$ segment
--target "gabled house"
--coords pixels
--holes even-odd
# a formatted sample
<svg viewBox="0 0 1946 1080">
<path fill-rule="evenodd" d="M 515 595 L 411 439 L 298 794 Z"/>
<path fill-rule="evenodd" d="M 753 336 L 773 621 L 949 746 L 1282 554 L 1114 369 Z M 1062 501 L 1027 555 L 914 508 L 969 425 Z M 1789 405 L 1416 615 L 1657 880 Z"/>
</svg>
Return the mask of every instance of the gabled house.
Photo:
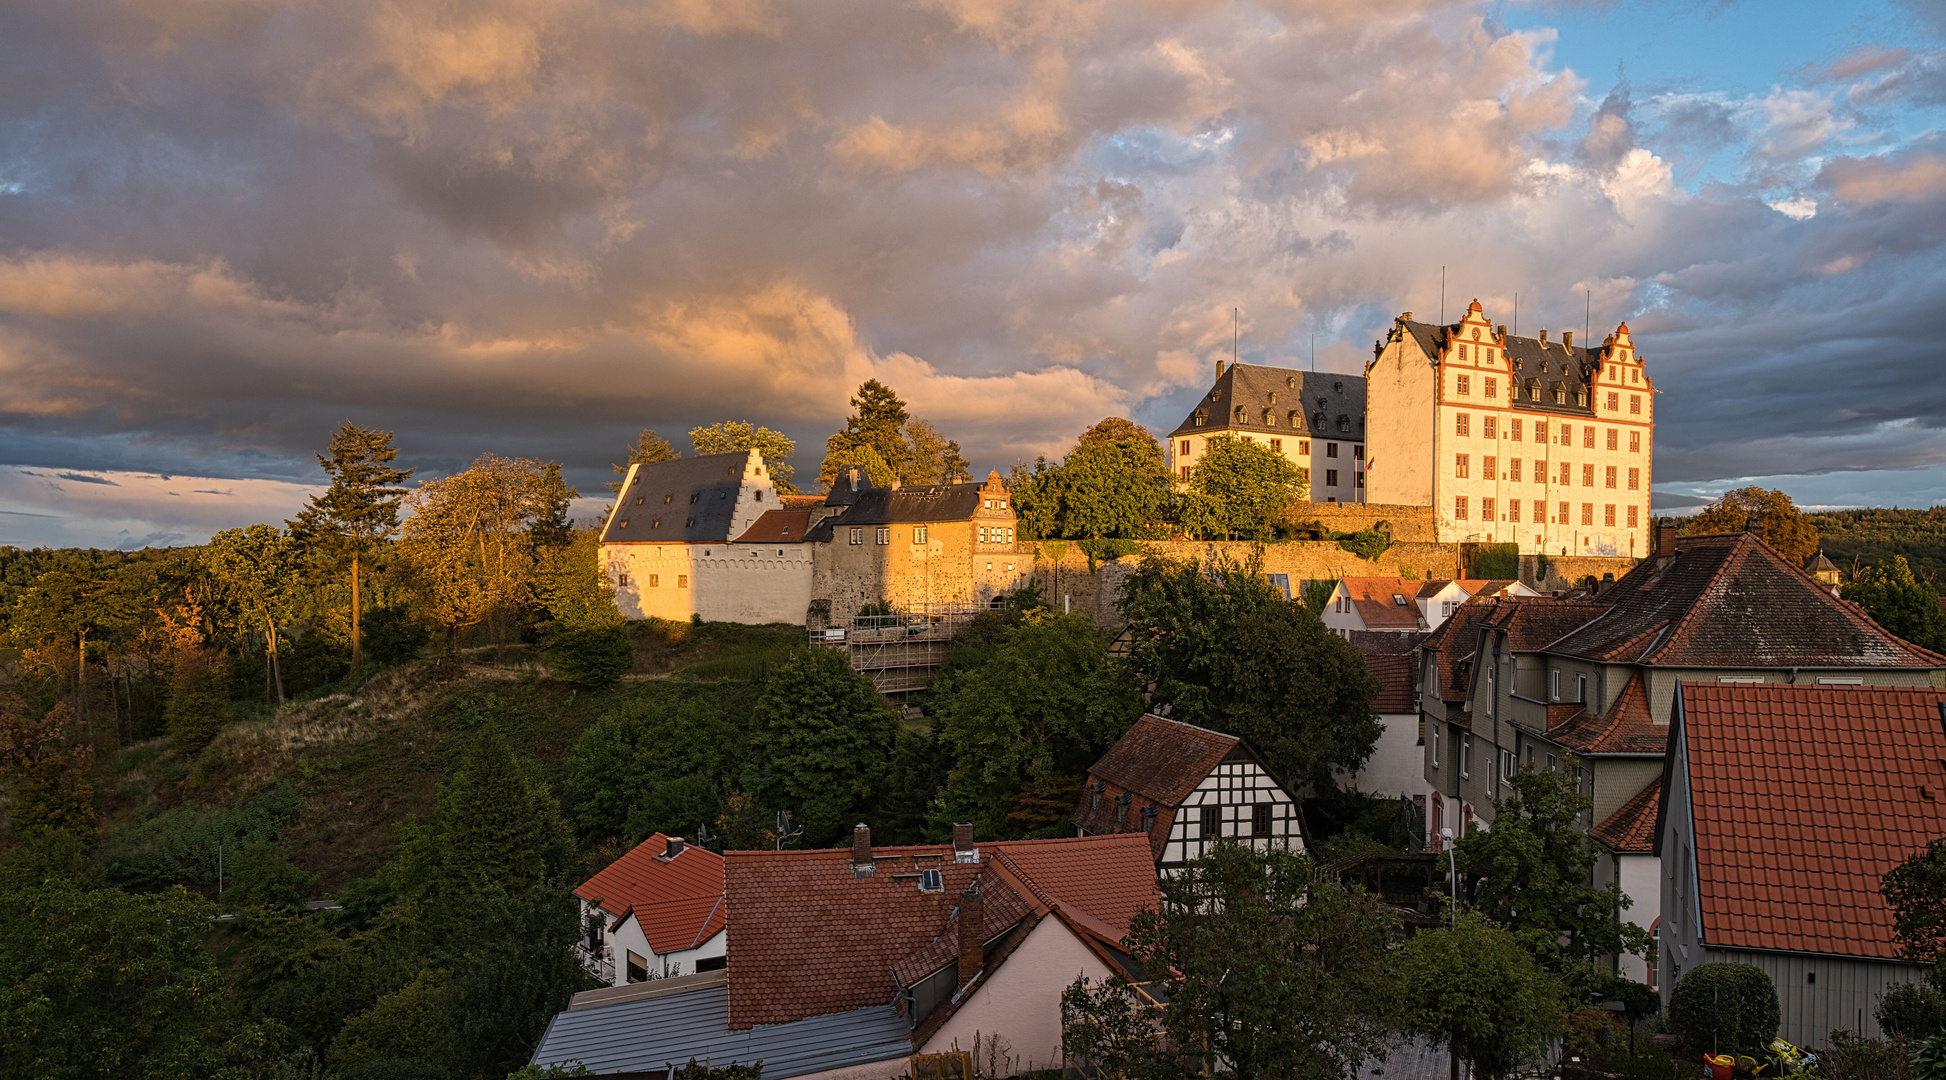
<svg viewBox="0 0 1946 1080">
<path fill-rule="evenodd" d="M 1779 992 L 1783 1038 L 1798 1044 L 1822 1044 L 1831 1031 L 1843 1028 L 1876 1038 L 1875 1005 L 1888 987 L 1924 978 L 1924 968 L 1902 961 L 1890 910 L 1879 890 L 1883 874 L 1946 832 L 1946 690 L 1931 687 L 1835 686 L 1809 682 L 1752 684 L 1682 681 L 1673 699 L 1672 748 L 1662 780 L 1655 846 L 1663 867 L 1659 976 L 1665 1002 L 1683 972 L 1711 961 L 1743 962 L 1764 969 Z"/>
<path fill-rule="evenodd" d="M 1220 839 L 1238 840 L 1260 849 L 1276 847 L 1301 852 L 1308 847 L 1297 797 L 1240 738 L 1153 715 L 1144 715 L 1090 768 L 1080 801 L 1071 818 L 1081 836 L 1138 834 L 1147 838 L 1156 868 L 1165 875 L 1207 852 Z"/>
<path fill-rule="evenodd" d="M 1614 818 L 1660 776 L 1668 744 L 1670 713 L 1678 683 L 1928 686 L 1946 683 L 1946 657 L 1901 640 L 1769 547 L 1756 532 L 1685 537 L 1661 528 L 1655 555 L 1588 597 L 1476 600 L 1462 607 L 1422 648 L 1422 710 L 1426 715 L 1426 776 L 1435 786 L 1430 826 L 1463 832 L 1473 821 L 1491 825 L 1493 800 L 1517 768 L 1571 769 L 1593 808 L 1581 827 L 1591 829 Z M 1659 914 L 1659 891 L 1640 895 L 1623 885 L 1634 902 L 1628 917 L 1650 926 Z M 1608 870 L 1641 886 L 1651 875 L 1612 863 Z"/>
<path fill-rule="evenodd" d="M 1359 651 L 1380 687 L 1373 704 L 1383 730 L 1372 755 L 1355 774 L 1341 775 L 1339 781 L 1368 794 L 1409 799 L 1419 805 L 1419 819 L 1424 820 L 1424 805 L 1430 789 L 1424 774 L 1423 725 L 1419 709 L 1420 674 L 1417 650 L 1428 634 L 1355 631 L 1350 634 L 1351 645 Z"/>
<path fill-rule="evenodd" d="M 542 1065 L 579 1061 L 595 1073 L 660 1071 L 694 1056 L 719 1064 L 763 1058 L 765 1078 L 815 1077 L 823 1080 L 860 1080 L 906 1073 L 913 1055 L 966 1051 L 1009 1074 L 1060 1066 L 1061 992 L 1077 978 L 1144 977 L 1118 945 L 1135 914 L 1160 902 L 1146 838 L 1130 835 L 974 844 L 970 826 L 957 826 L 952 844 L 876 848 L 861 824 L 849 849 L 729 852 L 725 857 L 726 894 L 737 933 L 729 944 L 728 971 L 583 995 L 552 1021 L 532 1060 Z"/>
<path fill-rule="evenodd" d="M 1475 596 L 1537 596 L 1538 592 L 1516 580 L 1455 579 L 1451 580 L 1424 580 L 1400 578 L 1347 578 L 1339 580 L 1320 617 L 1326 626 L 1349 640 L 1351 633 L 1427 631 L 1438 627 L 1461 605 Z"/>
<path fill-rule="evenodd" d="M 883 604 L 917 613 L 931 607 L 989 605 L 1024 585 L 1032 571 L 1032 554 L 1018 547 L 1012 497 L 996 470 L 981 483 L 875 487 L 853 475 L 842 476 L 828 498 L 831 512 L 814 524 L 809 535 L 815 563 L 814 594 L 833 617 L 846 617 L 867 605 Z"/>
<path fill-rule="evenodd" d="M 657 832 L 592 877 L 573 891 L 581 906 L 583 935 L 576 952 L 589 972 L 608 985 L 618 986 L 721 968 L 725 962 L 727 930 L 723 856 Z"/>
</svg>

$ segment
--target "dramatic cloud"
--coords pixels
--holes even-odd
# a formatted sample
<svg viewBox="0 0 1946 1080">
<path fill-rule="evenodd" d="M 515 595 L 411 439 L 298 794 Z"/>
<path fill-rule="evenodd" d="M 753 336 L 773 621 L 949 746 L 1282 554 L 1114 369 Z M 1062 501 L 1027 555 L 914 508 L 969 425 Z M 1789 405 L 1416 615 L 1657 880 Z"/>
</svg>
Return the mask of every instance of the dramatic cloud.
<svg viewBox="0 0 1946 1080">
<path fill-rule="evenodd" d="M 184 535 L 270 511 L 243 483 L 313 484 L 312 450 L 344 417 L 396 430 L 405 460 L 437 474 L 488 450 L 558 459 L 593 493 L 634 431 L 744 418 L 790 432 L 810 464 L 859 381 L 877 376 L 965 446 L 980 469 L 1063 449 L 1086 423 L 1116 413 L 1171 427 L 1231 345 L 1234 310 L 1247 359 L 1356 369 L 1392 313 L 1438 314 L 1443 266 L 1449 315 L 1474 296 L 1524 331 L 1631 323 L 1662 388 L 1659 480 L 1704 482 L 1747 473 L 1925 469 L 1939 462 L 1946 392 L 1934 388 L 1930 313 L 1941 308 L 1946 151 L 1911 120 L 1942 101 L 1938 28 L 1922 9 L 1910 35 L 1806 59 L 1800 78 L 1758 93 L 1591 82 L 1551 61 L 1549 32 L 1506 30 L 1485 4 L 1443 0 L 1262 0 L 1228 5 L 1094 0 L 476 0 L 75 0 L 0 13 L 0 365 L 0 461 L 114 477 L 129 520 L 101 518 L 96 543 Z M 210 505 L 204 520 L 150 514 L 170 501 L 123 476 L 200 477 L 177 490 Z M 22 494 L 14 515 L 82 512 Z"/>
</svg>

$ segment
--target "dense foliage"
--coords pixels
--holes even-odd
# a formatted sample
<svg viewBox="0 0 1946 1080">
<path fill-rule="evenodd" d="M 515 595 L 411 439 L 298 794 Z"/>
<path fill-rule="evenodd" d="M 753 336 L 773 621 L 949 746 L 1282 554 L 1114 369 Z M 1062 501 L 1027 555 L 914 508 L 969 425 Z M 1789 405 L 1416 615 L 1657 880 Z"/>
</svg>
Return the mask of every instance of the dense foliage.
<svg viewBox="0 0 1946 1080">
<path fill-rule="evenodd" d="M 1408 988 L 1404 1028 L 1447 1046 L 1475 1075 L 1502 1078 L 1540 1057 L 1560 1029 L 1567 1012 L 1562 988 L 1523 947 L 1515 935 L 1477 913 L 1459 915 L 1452 927 L 1420 932 L 1402 950 L 1399 962 L 1401 983 Z"/>
<path fill-rule="evenodd" d="M 1760 1048 L 1776 1035 L 1782 1017 L 1776 988 L 1763 970 L 1751 964 L 1728 962 L 1709 962 L 1690 969 L 1683 974 L 1672 992 L 1669 1005 L 1669 1022 L 1691 1048 L 1712 1052 L 1733 1052 Z"/>
<path fill-rule="evenodd" d="M 1169 508 L 1170 480 L 1162 448 L 1146 430 L 1123 418 L 1108 418 L 1089 428 L 1057 466 L 1040 460 L 1032 471 L 1016 476 L 1013 486 L 1021 536 L 1031 539 L 1138 539 L 1162 535 Z"/>
<path fill-rule="evenodd" d="M 1783 557 L 1801 565 L 1820 548 L 1817 526 L 1796 508 L 1789 496 L 1781 491 L 1751 486 L 1725 492 L 1716 503 L 1705 507 L 1687 520 L 1682 527 L 1683 534 L 1694 535 L 1740 532 L 1753 523 L 1764 528 L 1764 540 Z"/>
<path fill-rule="evenodd" d="M 1807 520 L 1818 530 L 1824 554 L 1846 572 L 1863 565 L 1885 565 L 1896 555 L 1906 558 L 1916 577 L 1936 590 L 1946 579 L 1946 505 L 1926 509 L 1873 508 L 1806 513 Z"/>
<path fill-rule="evenodd" d="M 1904 555 L 1893 555 L 1888 563 L 1861 568 L 1841 589 L 1842 598 L 1858 604 L 1881 626 L 1902 638 L 1935 651 L 1946 651 L 1946 611 L 1942 611 L 1938 591 L 1917 581 Z"/>
<path fill-rule="evenodd" d="M 911 417 L 903 400 L 890 388 L 874 379 L 864 382 L 850 402 L 853 412 L 843 430 L 829 437 L 818 477 L 821 484 L 830 485 L 847 469 L 856 467 L 873 486 L 890 486 L 895 483 L 928 484 L 964 482 L 970 478 L 970 468 L 957 441 L 947 439 L 929 422 Z"/>
<path fill-rule="evenodd" d="M 1308 476 L 1281 454 L 1248 440 L 1222 436 L 1210 439 L 1205 453 L 1195 464 L 1178 514 L 1182 527 L 1190 535 L 1207 539 L 1270 540 L 1288 505 L 1308 495 Z"/>
</svg>

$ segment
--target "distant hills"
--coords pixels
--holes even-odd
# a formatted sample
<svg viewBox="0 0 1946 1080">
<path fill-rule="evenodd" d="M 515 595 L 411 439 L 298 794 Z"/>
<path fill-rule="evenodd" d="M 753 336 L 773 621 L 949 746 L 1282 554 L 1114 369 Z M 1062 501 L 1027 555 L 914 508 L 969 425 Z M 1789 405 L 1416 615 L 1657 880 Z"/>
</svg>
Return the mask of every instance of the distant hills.
<svg viewBox="0 0 1946 1080">
<path fill-rule="evenodd" d="M 1825 555 L 1849 575 L 1855 565 L 1867 565 L 1885 561 L 1896 555 L 1904 555 L 1918 577 L 1938 589 L 1946 586 L 1946 505 L 1925 510 L 1877 508 L 1815 512 L 1804 515 L 1817 528 Z"/>
</svg>

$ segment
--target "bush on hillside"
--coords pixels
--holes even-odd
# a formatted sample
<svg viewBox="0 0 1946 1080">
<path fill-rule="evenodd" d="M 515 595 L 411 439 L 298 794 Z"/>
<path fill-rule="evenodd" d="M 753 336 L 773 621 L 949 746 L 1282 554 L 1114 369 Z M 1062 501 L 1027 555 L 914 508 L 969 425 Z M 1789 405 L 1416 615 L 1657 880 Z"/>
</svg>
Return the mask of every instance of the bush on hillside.
<svg viewBox="0 0 1946 1080">
<path fill-rule="evenodd" d="M 1760 1047 L 1775 1036 L 1781 1022 L 1779 997 L 1768 975 L 1752 964 L 1711 961 L 1684 973 L 1670 998 L 1669 1021 L 1692 1050 L 1725 1053 Z"/>
<path fill-rule="evenodd" d="M 361 620 L 362 658 L 367 665 L 382 667 L 398 666 L 417 660 L 431 640 L 430 630 L 412 619 L 406 609 L 401 607 L 380 607 L 367 612 Z"/>
<path fill-rule="evenodd" d="M 631 669 L 635 662 L 634 646 L 624 628 L 585 628 L 559 631 L 550 636 L 543 653 L 555 679 L 586 687 L 598 688 L 610 685 Z"/>
<path fill-rule="evenodd" d="M 187 756 L 201 751 L 232 718 L 229 696 L 229 674 L 227 660 L 218 654 L 197 651 L 184 653 L 177 658 L 170 696 L 165 709 L 165 720 L 172 746 L 179 755 Z"/>
</svg>

